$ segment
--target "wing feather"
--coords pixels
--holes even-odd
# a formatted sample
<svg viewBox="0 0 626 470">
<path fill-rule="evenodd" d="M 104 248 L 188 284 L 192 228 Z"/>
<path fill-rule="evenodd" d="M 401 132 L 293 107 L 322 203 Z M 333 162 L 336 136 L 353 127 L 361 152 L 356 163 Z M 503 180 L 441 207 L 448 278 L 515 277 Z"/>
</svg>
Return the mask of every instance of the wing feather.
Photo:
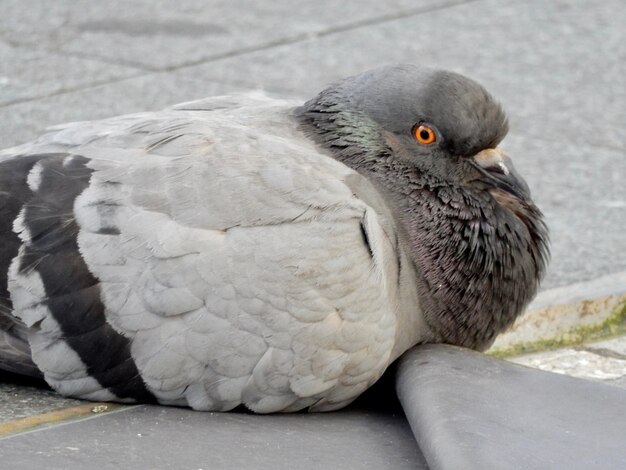
<svg viewBox="0 0 626 470">
<path fill-rule="evenodd" d="M 186 404 L 198 409 L 228 410 L 242 403 L 260 413 L 309 407 L 322 410 L 343 406 L 378 378 L 392 359 L 397 330 L 396 312 L 399 269 L 395 228 L 380 198 L 360 196 L 375 191 L 364 179 L 344 165 L 324 155 L 298 129 L 289 114 L 290 105 L 259 96 L 201 100 L 158 113 L 132 115 L 96 123 L 76 123 L 59 128 L 20 152 L 60 150 L 86 158 L 91 174 L 88 187 L 75 199 L 74 216 L 79 227 L 78 248 L 91 273 L 97 278 L 107 322 L 130 342 L 132 356 L 146 388 L 162 403 Z"/>
</svg>

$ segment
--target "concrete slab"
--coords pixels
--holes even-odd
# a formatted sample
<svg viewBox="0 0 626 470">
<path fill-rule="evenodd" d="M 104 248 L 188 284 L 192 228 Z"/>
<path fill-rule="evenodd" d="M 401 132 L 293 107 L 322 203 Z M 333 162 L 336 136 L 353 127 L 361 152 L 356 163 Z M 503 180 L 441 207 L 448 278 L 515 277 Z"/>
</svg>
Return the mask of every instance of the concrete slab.
<svg viewBox="0 0 626 470">
<path fill-rule="evenodd" d="M 427 469 L 426 465 L 401 410 L 393 413 L 377 411 L 355 410 L 324 414 L 260 416 L 242 413 L 205 413 L 175 408 L 139 406 L 0 439 L 0 450 L 4 467 L 13 469 L 42 468 L 69 470 L 87 468 L 112 469 L 179 469 L 183 468 L 196 469 L 318 469 L 322 468 L 355 469 Z"/>
<path fill-rule="evenodd" d="M 626 449 L 623 441 L 626 431 L 626 390 L 507 363 L 478 353 L 443 345 L 416 347 L 401 359 L 398 374 L 398 393 L 417 440 L 431 469 L 547 469 L 617 469 L 626 467 Z"/>
<path fill-rule="evenodd" d="M 16 44 L 58 51 L 74 55 L 96 57 L 116 63 L 130 64 L 152 70 L 169 68 L 272 46 L 338 30 L 350 29 L 362 25 L 458 2 L 450 0 L 395 0 L 387 2 L 368 0 L 357 2 L 337 2 L 326 0 L 313 2 L 284 0 L 268 2 L 257 2 L 249 0 L 221 1 L 175 0 L 159 2 L 158 7 L 149 0 L 130 2 L 115 0 L 104 3 L 83 3 L 79 9 L 72 0 L 59 1 L 52 5 L 42 0 L 31 3 L 30 9 L 23 8 L 20 1 L 8 0 L 3 6 L 3 17 L 0 21 L 0 31 L 10 41 Z"/>
<path fill-rule="evenodd" d="M 12 47 L 0 41 L 0 61 L 3 65 L 0 72 L 0 106 L 15 102 L 44 97 L 60 92 L 77 89 L 87 86 L 92 86 L 135 75 L 142 72 L 134 68 L 102 63 L 98 61 L 67 56 L 35 50 Z"/>
</svg>

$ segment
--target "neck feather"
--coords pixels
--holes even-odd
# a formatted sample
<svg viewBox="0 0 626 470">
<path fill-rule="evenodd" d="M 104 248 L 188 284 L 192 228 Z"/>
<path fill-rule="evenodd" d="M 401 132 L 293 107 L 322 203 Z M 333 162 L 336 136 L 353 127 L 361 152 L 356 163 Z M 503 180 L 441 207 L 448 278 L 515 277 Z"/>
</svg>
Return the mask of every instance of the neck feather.
<svg viewBox="0 0 626 470">
<path fill-rule="evenodd" d="M 486 349 L 500 332 L 510 325 L 536 294 L 547 260 L 547 232 L 540 211 L 529 201 L 522 201 L 505 195 L 451 185 L 392 157 L 392 153 L 376 130 L 376 126 L 361 116 L 348 111 L 338 103 L 331 89 L 295 111 L 295 115 L 304 130 L 335 158 L 370 179 L 382 193 L 396 217 L 405 249 L 416 272 L 418 294 L 425 319 L 435 334 L 438 341 L 476 349 Z"/>
</svg>

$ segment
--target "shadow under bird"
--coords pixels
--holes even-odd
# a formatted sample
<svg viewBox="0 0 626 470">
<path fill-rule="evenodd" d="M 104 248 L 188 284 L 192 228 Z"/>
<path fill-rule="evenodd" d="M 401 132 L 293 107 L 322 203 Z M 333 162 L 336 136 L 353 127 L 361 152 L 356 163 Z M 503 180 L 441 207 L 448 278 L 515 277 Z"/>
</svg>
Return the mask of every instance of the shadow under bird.
<svg viewBox="0 0 626 470">
<path fill-rule="evenodd" d="M 478 84 L 458 74 L 408 65 L 375 69 L 334 84 L 303 105 L 254 94 L 208 98 L 164 110 L 59 126 L 36 141 L 0 152 L 0 369 L 45 379 L 60 394 L 92 400 L 153 402 L 191 407 L 198 410 L 230 410 L 241 404 L 258 413 L 301 410 L 326 411 L 342 408 L 373 384 L 396 358 L 417 343 L 442 342 L 483 350 L 520 314 L 536 293 L 548 256 L 547 231 L 540 212 L 531 199 L 528 187 L 498 145 L 507 133 L 507 120 L 499 104 Z"/>
</svg>

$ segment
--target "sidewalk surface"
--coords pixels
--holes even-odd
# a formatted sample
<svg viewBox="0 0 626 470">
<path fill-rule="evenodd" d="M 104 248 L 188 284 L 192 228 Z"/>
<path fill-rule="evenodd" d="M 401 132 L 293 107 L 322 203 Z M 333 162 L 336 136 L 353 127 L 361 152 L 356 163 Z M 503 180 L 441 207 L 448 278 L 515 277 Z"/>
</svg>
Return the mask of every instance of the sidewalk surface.
<svg viewBox="0 0 626 470">
<path fill-rule="evenodd" d="M 97 119 L 123 113 L 158 109 L 178 102 L 229 92 L 262 89 L 272 95 L 306 99 L 335 79 L 386 63 L 409 62 L 454 70 L 478 80 L 502 102 L 510 117 L 511 131 L 503 144 L 528 182 L 547 219 L 552 239 L 552 263 L 542 288 L 544 297 L 573 285 L 581 286 L 580 317 L 588 313 L 585 302 L 600 302 L 626 293 L 626 286 L 606 281 L 612 292 L 605 292 L 593 280 L 618 278 L 626 272 L 626 10 L 622 0 L 569 1 L 515 0 L 271 1 L 85 1 L 3 0 L 0 18 L 0 149 L 33 139 L 49 126 L 69 121 Z M 64 399 L 10 376 L 0 376 L 0 454 L 8 468 L 79 468 L 87 455 L 112 467 L 147 468 L 198 468 L 209 450 L 221 449 L 210 468 L 245 468 L 245 463 L 265 455 L 257 468 L 294 468 L 284 463 L 289 456 L 301 459 L 300 468 L 427 468 L 402 411 L 392 393 L 380 399 L 390 406 L 356 406 L 345 412 L 321 416 L 267 417 L 209 414 L 159 407 L 117 407 Z M 626 388 L 626 336 L 621 336 L 512 358 L 517 363 Z M 346 467 L 346 451 L 357 456 Z"/>
</svg>

